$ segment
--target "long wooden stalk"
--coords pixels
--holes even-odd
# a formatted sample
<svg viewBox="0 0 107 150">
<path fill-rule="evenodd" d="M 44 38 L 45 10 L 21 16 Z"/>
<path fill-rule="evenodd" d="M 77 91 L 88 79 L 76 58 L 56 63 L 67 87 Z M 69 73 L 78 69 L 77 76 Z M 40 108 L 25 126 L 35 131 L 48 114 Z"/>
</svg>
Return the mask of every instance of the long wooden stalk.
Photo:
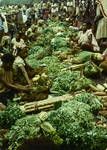
<svg viewBox="0 0 107 150">
<path fill-rule="evenodd" d="M 65 95 L 56 97 L 49 98 L 44 100 L 33 102 L 27 103 L 21 106 L 20 107 L 22 111 L 26 112 L 30 112 L 38 110 L 46 109 L 54 106 L 55 103 L 63 101 L 68 101 L 72 99 L 74 97 L 72 95 L 68 94 Z"/>
</svg>

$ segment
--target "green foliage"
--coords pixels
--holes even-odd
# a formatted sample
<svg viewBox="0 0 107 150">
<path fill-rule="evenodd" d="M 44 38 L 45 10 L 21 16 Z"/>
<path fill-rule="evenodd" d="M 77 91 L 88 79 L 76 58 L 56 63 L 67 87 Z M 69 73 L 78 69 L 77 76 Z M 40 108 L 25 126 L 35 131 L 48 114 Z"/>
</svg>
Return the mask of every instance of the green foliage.
<svg viewBox="0 0 107 150">
<path fill-rule="evenodd" d="M 39 51 L 43 51 L 44 50 L 42 46 L 34 46 L 30 48 L 29 51 L 29 55 L 33 55 L 37 53 Z"/>
<path fill-rule="evenodd" d="M 72 92 L 78 91 L 83 89 L 87 89 L 89 88 L 89 84 L 93 83 L 92 82 L 92 81 L 84 77 L 80 77 L 80 72 L 78 71 L 71 71 L 67 70 L 69 71 L 61 71 L 58 75 L 53 82 L 52 91 L 57 91 L 58 93 L 58 95 L 62 95 L 66 93 L 67 92 L 71 91 Z"/>
<path fill-rule="evenodd" d="M 40 64 L 46 64 L 46 65 L 48 69 L 49 76 L 51 79 L 55 79 L 64 67 L 64 65 L 60 63 L 59 59 L 57 57 L 53 56 L 50 56 L 46 57 L 40 61 Z"/>
<path fill-rule="evenodd" d="M 57 144 L 61 144 L 63 142 L 61 138 L 57 135 L 56 130 L 52 127 L 50 123 L 42 121 L 39 117 L 38 115 L 30 115 L 32 116 L 28 116 L 18 120 L 17 121 L 14 126 L 13 125 L 10 131 L 7 135 L 7 137 L 9 140 L 9 150 L 13 150 L 11 149 L 17 150 L 19 146 L 21 146 L 24 142 L 25 140 L 34 139 L 38 139 L 42 136 L 47 137 Z"/>
<path fill-rule="evenodd" d="M 91 108 L 91 112 L 94 113 L 98 112 L 103 106 L 100 99 L 96 96 L 90 93 L 84 92 L 82 92 L 82 93 L 74 98 L 74 100 L 88 104 Z"/>
<path fill-rule="evenodd" d="M 14 126 L 15 121 L 18 119 L 23 118 L 21 117 L 25 116 L 25 113 L 22 112 L 19 107 L 15 104 L 11 104 L 10 106 L 9 104 L 5 110 L 0 112 L 0 129 L 10 128 L 13 124 Z"/>
<path fill-rule="evenodd" d="M 54 56 L 49 56 L 45 57 L 41 60 L 38 60 L 36 59 L 34 54 L 31 54 L 33 55 L 29 55 L 26 59 L 26 62 L 32 67 L 34 67 L 32 68 L 38 67 L 42 65 L 46 65 L 48 69 L 48 73 L 50 78 L 53 79 L 57 77 L 59 72 L 61 72 L 61 71 L 64 67 L 66 65 L 61 64 L 58 58 Z"/>
<path fill-rule="evenodd" d="M 84 137 L 85 132 L 90 129 L 90 126 L 92 126 L 93 117 L 91 113 L 90 112 L 90 107 L 86 104 L 79 102 L 75 101 L 71 101 L 71 102 L 66 103 L 56 111 L 54 111 L 50 114 L 49 119 L 49 120 L 57 130 L 59 134 L 63 137 L 67 144 L 74 143 L 78 143 L 79 139 L 84 140 L 85 140 Z"/>
<path fill-rule="evenodd" d="M 91 112 L 91 107 L 88 105 L 84 103 L 72 100 L 72 101 L 66 103 L 61 106 L 63 107 L 61 107 L 55 111 L 50 112 L 50 115 L 48 119 L 51 124 L 55 127 L 58 133 L 64 140 L 65 144 L 72 146 L 74 149 L 79 150 L 86 150 L 88 146 L 88 149 L 91 150 L 105 150 L 105 149 L 107 145 L 107 131 L 106 129 L 97 127 L 95 124 L 94 118 Z"/>
<path fill-rule="evenodd" d="M 84 71 L 83 71 L 85 76 L 90 77 L 95 77 L 97 74 L 98 76 L 101 71 L 99 67 L 92 62 L 91 61 L 87 61 L 89 62 L 86 62 L 85 66 Z"/>
<path fill-rule="evenodd" d="M 51 44 L 54 50 L 59 50 L 59 48 L 63 47 L 67 47 L 68 46 L 68 42 L 66 38 L 62 37 L 59 37 L 57 36 L 51 40 Z"/>
<path fill-rule="evenodd" d="M 36 58 L 35 54 L 33 54 L 29 55 L 26 59 L 27 64 L 28 64 L 33 68 L 37 67 L 39 64 Z"/>
<path fill-rule="evenodd" d="M 87 78 L 83 76 L 83 77 L 80 78 L 76 81 L 75 81 L 71 84 L 70 91 L 81 91 L 83 89 L 88 89 L 90 84 L 94 83 L 89 79 L 87 79 Z"/>
<path fill-rule="evenodd" d="M 65 94 L 65 93 L 70 91 L 70 88 L 73 82 L 79 79 L 80 72 L 76 71 L 78 72 L 72 72 L 69 70 L 67 71 L 65 71 L 59 72 L 58 76 L 54 81 L 52 87 L 52 91 L 57 91 L 58 93 L 58 95 L 62 95 Z"/>
<path fill-rule="evenodd" d="M 91 129 L 93 130 L 88 131 L 86 136 L 87 142 L 85 143 L 85 147 L 84 148 L 88 146 L 89 148 L 89 150 L 105 150 L 107 147 L 107 141 L 106 143 L 107 139 L 107 129 L 99 126 L 95 126 Z"/>
<path fill-rule="evenodd" d="M 89 61 L 91 59 L 91 55 L 94 54 L 92 52 L 84 51 L 81 52 L 77 55 L 79 60 L 81 61 L 81 63 Z"/>
<path fill-rule="evenodd" d="M 13 126 L 7 136 L 7 137 L 9 140 L 10 147 L 15 150 L 23 143 L 24 139 L 26 140 L 27 139 L 31 138 L 31 139 L 35 137 L 39 137 L 41 135 L 39 134 L 38 134 L 40 129 L 39 124 L 40 126 L 40 119 L 38 118 L 34 115 L 32 116 L 28 116 L 24 118 L 18 120 L 15 124 L 15 126 Z"/>
</svg>

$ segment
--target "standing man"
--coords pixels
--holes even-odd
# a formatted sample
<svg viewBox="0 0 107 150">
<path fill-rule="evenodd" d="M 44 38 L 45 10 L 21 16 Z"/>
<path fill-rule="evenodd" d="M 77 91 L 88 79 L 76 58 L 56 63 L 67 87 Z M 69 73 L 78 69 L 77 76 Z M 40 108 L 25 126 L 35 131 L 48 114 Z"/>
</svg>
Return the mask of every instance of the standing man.
<svg viewBox="0 0 107 150">
<path fill-rule="evenodd" d="M 97 25 L 96 38 L 97 39 L 100 46 L 103 45 L 103 42 L 107 41 L 107 0 L 97 0 L 97 16 L 95 20 Z"/>
</svg>

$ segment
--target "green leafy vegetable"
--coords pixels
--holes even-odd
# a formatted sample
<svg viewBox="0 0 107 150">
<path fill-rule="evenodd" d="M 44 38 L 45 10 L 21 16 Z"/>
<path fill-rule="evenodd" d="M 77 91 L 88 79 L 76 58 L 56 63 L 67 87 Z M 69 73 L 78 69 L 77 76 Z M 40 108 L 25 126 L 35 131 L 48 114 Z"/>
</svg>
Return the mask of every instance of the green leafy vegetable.
<svg viewBox="0 0 107 150">
<path fill-rule="evenodd" d="M 16 120 L 21 118 L 26 115 L 24 114 L 26 113 L 24 113 L 20 110 L 19 106 L 16 105 L 16 104 L 12 104 L 8 106 L 5 110 L 0 112 L 0 129 L 10 128 L 15 122 Z"/>
<path fill-rule="evenodd" d="M 79 79 L 79 72 L 72 72 L 69 70 L 67 71 L 63 71 L 59 73 L 57 78 L 55 79 L 53 83 L 52 88 L 51 90 L 56 91 L 60 94 L 58 95 L 62 95 L 65 94 L 65 93 L 70 91 L 70 88 L 72 84 L 72 82 Z"/>
<path fill-rule="evenodd" d="M 50 123 L 43 121 L 39 118 L 39 115 L 30 115 L 32 116 L 28 116 L 21 119 L 17 120 L 14 126 L 12 126 L 12 127 L 8 134 L 7 133 L 7 137 L 9 140 L 9 150 L 13 150 L 11 149 L 17 150 L 19 146 L 20 147 L 24 142 L 25 141 L 31 139 L 38 139 L 42 136 L 43 138 L 43 136 L 50 139 L 56 144 L 62 144 L 63 140 L 59 137 L 56 131 L 52 126 Z"/>
</svg>

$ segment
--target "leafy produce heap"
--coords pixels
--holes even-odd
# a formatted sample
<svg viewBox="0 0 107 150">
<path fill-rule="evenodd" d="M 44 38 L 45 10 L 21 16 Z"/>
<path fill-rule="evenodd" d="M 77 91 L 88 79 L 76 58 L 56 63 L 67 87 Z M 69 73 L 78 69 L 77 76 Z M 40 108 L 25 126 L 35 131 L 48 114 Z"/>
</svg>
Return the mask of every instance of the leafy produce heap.
<svg viewBox="0 0 107 150">
<path fill-rule="evenodd" d="M 46 99 L 42 97 L 37 98 L 27 99 L 22 95 L 14 98 L 12 104 L 10 103 L 4 110 L 0 112 L 0 145 L 5 149 L 12 150 L 16 150 L 23 149 L 27 142 L 34 140 L 35 142 L 39 140 L 43 145 L 42 141 L 47 140 L 53 144 L 54 149 L 59 149 L 63 150 L 64 148 L 69 149 L 70 146 L 72 149 L 81 150 L 86 150 L 88 146 L 88 150 L 105 150 L 107 147 L 107 112 L 106 101 L 107 99 L 105 90 L 106 88 L 106 84 L 100 85 L 93 77 L 96 75 L 100 76 L 101 70 L 94 62 L 94 60 L 100 60 L 99 54 L 94 54 L 90 52 L 80 50 L 71 40 L 70 37 L 74 38 L 78 31 L 73 29 L 68 28 L 67 23 L 61 22 L 54 22 L 50 21 L 46 23 L 49 25 L 45 29 L 38 27 L 38 31 L 42 33 L 37 38 L 36 42 L 30 44 L 29 54 L 25 61 L 36 70 L 40 70 L 38 72 L 32 80 L 34 84 L 34 92 L 30 93 L 33 98 L 35 91 L 41 90 L 41 87 L 48 87 L 48 92 L 49 96 L 47 100 L 47 106 L 43 106 L 46 100 L 38 101 L 38 108 L 36 100 Z M 51 102 L 51 98 L 56 99 L 58 95 L 63 97 L 65 93 L 73 96 L 69 98 L 65 97 L 63 102 L 60 96 L 59 100 Z M 29 107 L 29 112 L 32 112 L 36 114 L 27 114 L 26 107 Z M 42 110 L 44 111 L 49 110 L 46 112 L 40 112 Z M 40 92 L 39 94 L 41 95 L 44 93 Z M 31 103 L 25 103 L 31 101 Z M 23 110 L 23 106 L 26 106 Z M 38 95 L 38 92 L 35 94 Z"/>
</svg>

